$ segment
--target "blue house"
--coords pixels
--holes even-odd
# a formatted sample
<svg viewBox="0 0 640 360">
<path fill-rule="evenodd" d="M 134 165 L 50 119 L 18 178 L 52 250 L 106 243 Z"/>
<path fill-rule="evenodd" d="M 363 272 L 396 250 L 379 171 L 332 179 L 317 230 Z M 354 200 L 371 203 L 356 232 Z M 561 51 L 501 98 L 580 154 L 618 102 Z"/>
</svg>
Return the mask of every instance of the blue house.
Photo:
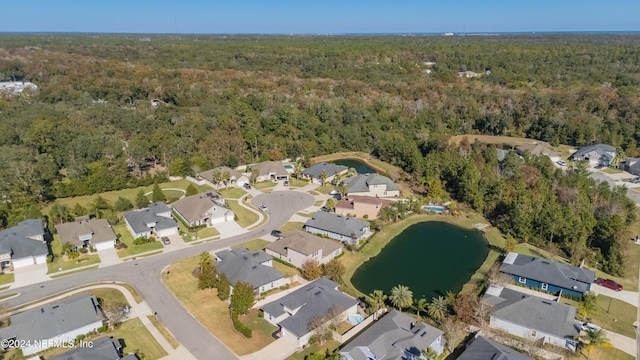
<svg viewBox="0 0 640 360">
<path fill-rule="evenodd" d="M 499 272 L 512 276 L 515 282 L 531 288 L 537 289 L 551 293 L 557 294 L 562 290 L 562 294 L 581 297 L 590 290 L 591 285 L 594 281 L 595 273 L 590 270 L 550 260 L 510 252 L 505 258 Z"/>
</svg>

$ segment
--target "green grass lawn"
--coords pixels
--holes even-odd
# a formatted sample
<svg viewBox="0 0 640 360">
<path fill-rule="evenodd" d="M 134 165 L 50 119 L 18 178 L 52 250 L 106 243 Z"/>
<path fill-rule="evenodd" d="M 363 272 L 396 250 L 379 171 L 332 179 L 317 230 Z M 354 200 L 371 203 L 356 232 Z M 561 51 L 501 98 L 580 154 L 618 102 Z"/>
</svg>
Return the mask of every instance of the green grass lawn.
<svg viewBox="0 0 640 360">
<path fill-rule="evenodd" d="M 307 217 L 307 218 L 311 218 L 313 217 L 315 213 L 311 213 L 297 212 L 296 214 L 300 216 Z"/>
<path fill-rule="evenodd" d="M 255 188 L 261 190 L 267 189 L 275 187 L 277 183 L 272 181 L 264 181 L 262 182 L 256 183 L 252 185 Z"/>
<path fill-rule="evenodd" d="M 151 243 L 139 245 L 133 245 L 133 237 L 124 224 L 119 225 L 113 226 L 113 230 L 120 236 L 119 238 L 120 242 L 126 243 L 129 247 L 127 249 L 118 251 L 118 256 L 122 258 L 122 257 L 126 257 L 149 251 L 161 249 L 164 247 L 160 241 L 155 241 Z"/>
<path fill-rule="evenodd" d="M 288 266 L 276 261 L 272 262 L 274 268 L 279 271 L 285 275 L 285 277 L 291 277 L 295 275 L 301 275 L 299 271 L 295 268 Z"/>
<path fill-rule="evenodd" d="M 230 188 L 228 189 L 222 189 L 219 191 L 223 196 L 226 199 L 237 199 L 241 197 L 247 193 L 242 189 L 240 188 Z"/>
<path fill-rule="evenodd" d="M 592 349 L 590 360 L 634 360 L 635 357 L 615 348 L 607 348 L 600 347 Z M 585 349 L 584 353 L 581 353 L 574 357 L 568 358 L 569 359 L 586 359 L 587 352 Z"/>
<path fill-rule="evenodd" d="M 125 297 L 123 293 L 116 289 L 110 288 L 99 288 L 87 290 L 87 292 L 105 302 L 116 302 L 121 303 L 128 304 Z"/>
<path fill-rule="evenodd" d="M 317 187 L 315 190 L 323 194 L 330 194 L 328 193 L 335 189 L 335 188 L 333 185 L 329 184 L 325 184 L 325 185 Z"/>
<path fill-rule="evenodd" d="M 320 353 L 324 354 L 328 350 L 330 353 L 339 347 L 340 343 L 336 341 L 333 340 L 326 342 L 321 346 L 319 345 L 313 345 L 308 347 L 302 351 L 293 354 L 286 359 L 288 360 L 305 360 L 306 356 L 312 353 Z"/>
<path fill-rule="evenodd" d="M 237 201 L 233 200 L 226 200 L 225 202 L 228 207 L 234 212 L 237 217 L 237 222 L 241 227 L 245 228 L 254 223 L 259 219 L 259 216 L 253 212 L 239 205 Z"/>
<path fill-rule="evenodd" d="M 198 263 L 198 255 L 177 262 L 171 265 L 170 276 L 162 278 L 165 284 L 192 315 L 227 346 L 239 356 L 249 354 L 259 350 L 274 341 L 270 334 L 277 329 L 270 325 L 266 320 L 258 318 L 257 312 L 253 312 L 240 318 L 242 322 L 254 330 L 252 338 L 247 339 L 233 328 L 229 313 L 228 304 L 218 299 L 215 289 L 205 290 L 197 290 L 197 280 L 191 273 Z"/>
<path fill-rule="evenodd" d="M 292 187 L 303 187 L 309 184 L 309 181 L 301 179 L 291 178 L 289 181 L 289 186 Z"/>
<path fill-rule="evenodd" d="M 261 239 L 256 239 L 248 242 L 233 246 L 232 248 L 234 249 L 241 248 L 246 248 L 251 251 L 261 250 L 265 248 L 266 245 L 270 243 L 271 242 Z"/>
<path fill-rule="evenodd" d="M 304 223 L 298 222 L 289 222 L 282 226 L 279 230 L 283 232 L 289 231 L 292 230 L 302 230 L 304 225 Z"/>
<path fill-rule="evenodd" d="M 178 220 L 177 222 L 178 224 L 180 234 L 184 233 L 186 235 L 182 236 L 182 237 L 185 242 L 189 242 L 198 240 L 209 237 L 216 236 L 220 235 L 218 230 L 213 227 L 207 227 L 200 229 L 196 231 L 189 230 L 186 226 L 182 221 Z"/>
<path fill-rule="evenodd" d="M 52 251 L 54 255 L 54 258 L 52 262 L 47 264 L 48 266 L 48 275 L 60 271 L 68 270 L 84 266 L 100 263 L 100 257 L 95 253 L 80 254 L 78 258 L 67 261 L 63 261 L 62 246 L 58 235 L 56 234 L 51 244 Z"/>
<path fill-rule="evenodd" d="M 0 285 L 5 284 L 11 283 L 15 281 L 15 277 L 13 273 L 6 274 L 2 273 L 4 274 L 0 274 Z"/>
<path fill-rule="evenodd" d="M 175 190 L 163 190 L 164 195 L 165 194 L 167 201 L 167 203 L 172 203 L 176 201 L 186 194 L 182 192 Z M 148 194 L 147 197 L 148 198 L 151 203 L 152 201 L 152 194 Z"/>
<path fill-rule="evenodd" d="M 606 167 L 600 170 L 600 171 L 605 173 L 612 174 L 619 174 L 624 172 L 624 171 L 617 169 L 609 167 Z M 629 175 L 629 177 L 634 177 L 631 175 Z"/>
<path fill-rule="evenodd" d="M 314 206 L 319 206 L 323 205 L 325 201 L 323 200 L 319 200 L 314 202 Z"/>
<path fill-rule="evenodd" d="M 604 328 L 631 338 L 636 338 L 635 332 L 633 328 L 633 324 L 636 320 L 637 316 L 637 308 L 625 302 L 603 295 L 598 295 L 596 299 L 597 303 L 597 310 L 589 315 L 591 322 Z M 562 302 L 578 308 L 579 303 L 575 301 L 563 298 Z"/>
</svg>

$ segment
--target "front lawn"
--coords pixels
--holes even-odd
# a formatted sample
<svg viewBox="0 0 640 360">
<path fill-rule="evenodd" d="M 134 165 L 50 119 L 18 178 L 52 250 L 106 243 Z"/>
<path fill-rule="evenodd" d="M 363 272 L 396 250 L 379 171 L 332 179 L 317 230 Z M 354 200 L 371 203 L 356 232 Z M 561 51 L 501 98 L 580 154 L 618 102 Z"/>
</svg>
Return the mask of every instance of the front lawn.
<svg viewBox="0 0 640 360">
<path fill-rule="evenodd" d="M 624 171 L 617 169 L 609 167 L 606 167 L 600 170 L 600 171 L 605 173 L 612 174 L 616 174 L 623 173 Z M 629 175 L 630 178 L 634 176 L 630 174 Z"/>
<path fill-rule="evenodd" d="M 596 299 L 597 309 L 595 312 L 589 314 L 590 321 L 595 324 L 603 328 L 623 335 L 632 338 L 637 338 L 632 324 L 636 321 L 637 315 L 637 308 L 631 305 L 626 302 L 603 295 L 598 295 Z M 563 298 L 562 302 L 573 306 L 578 307 L 580 303 Z"/>
<path fill-rule="evenodd" d="M 248 242 L 233 246 L 232 249 L 245 248 L 246 248 L 251 251 L 261 250 L 265 248 L 266 245 L 270 243 L 271 242 L 261 239 L 256 239 Z"/>
<path fill-rule="evenodd" d="M 292 187 L 303 187 L 309 184 L 309 181 L 301 179 L 291 178 L 289 181 L 289 186 Z"/>
<path fill-rule="evenodd" d="M 155 241 L 151 243 L 139 245 L 134 245 L 133 243 L 134 239 L 130 232 L 128 231 L 125 224 L 122 224 L 113 226 L 113 229 L 119 237 L 120 243 L 124 243 L 129 247 L 126 249 L 117 251 L 118 256 L 122 258 L 146 252 L 161 249 L 164 247 L 160 241 Z"/>
<path fill-rule="evenodd" d="M 333 190 L 336 188 L 332 185 L 330 184 L 326 184 L 316 188 L 315 190 L 323 194 L 328 194 Z"/>
<path fill-rule="evenodd" d="M 267 189 L 272 188 L 276 186 L 277 182 L 271 181 L 265 181 L 257 183 L 251 185 L 255 188 L 259 190 Z"/>
<path fill-rule="evenodd" d="M 635 360 L 635 357 L 615 348 L 609 348 L 597 347 L 592 350 L 590 359 L 593 360 Z M 587 352 L 585 349 L 584 354 L 581 353 L 579 356 L 573 357 L 570 359 L 586 359 Z"/>
<path fill-rule="evenodd" d="M 67 261 L 63 261 L 62 246 L 58 235 L 56 234 L 53 241 L 51 243 L 51 248 L 54 255 L 53 261 L 47 264 L 48 268 L 47 274 L 51 274 L 57 272 L 100 263 L 100 257 L 95 253 L 80 254 L 79 257 Z"/>
<path fill-rule="evenodd" d="M 171 271 L 169 277 L 162 277 L 165 284 L 192 315 L 228 347 L 238 355 L 246 355 L 257 351 L 274 341 L 270 334 L 277 329 L 272 326 L 265 320 L 258 317 L 257 312 L 253 311 L 248 316 L 244 316 L 240 319 L 253 330 L 253 338 L 247 339 L 235 330 L 231 321 L 227 302 L 219 301 L 216 289 L 202 290 L 197 289 L 198 280 L 192 274 L 193 269 L 197 266 L 199 260 L 197 256 L 179 261 L 171 265 Z"/>
<path fill-rule="evenodd" d="M 0 285 L 5 284 L 11 283 L 15 281 L 15 278 L 14 273 L 8 273 L 10 274 L 3 273 L 1 274 L 0 275 Z"/>
<path fill-rule="evenodd" d="M 225 199 L 238 199 L 247 193 L 243 189 L 239 188 L 230 188 L 228 189 L 221 189 L 218 193 L 222 194 Z"/>
<path fill-rule="evenodd" d="M 340 343 L 334 340 L 330 340 L 332 341 L 325 342 L 322 346 L 315 344 L 308 347 L 302 351 L 293 354 L 286 359 L 289 360 L 304 360 L 309 354 L 314 353 L 319 353 L 324 354 L 328 351 L 330 353 L 332 352 L 340 346 Z"/>
<path fill-rule="evenodd" d="M 292 230 L 303 230 L 304 224 L 305 223 L 297 222 L 289 222 L 282 226 L 279 230 L 283 232 L 289 231 Z"/>
<path fill-rule="evenodd" d="M 226 200 L 225 202 L 228 207 L 234 212 L 237 217 L 237 222 L 241 227 L 245 228 L 249 226 L 258 221 L 259 217 L 258 215 L 250 210 L 239 205 L 236 200 Z"/>
</svg>

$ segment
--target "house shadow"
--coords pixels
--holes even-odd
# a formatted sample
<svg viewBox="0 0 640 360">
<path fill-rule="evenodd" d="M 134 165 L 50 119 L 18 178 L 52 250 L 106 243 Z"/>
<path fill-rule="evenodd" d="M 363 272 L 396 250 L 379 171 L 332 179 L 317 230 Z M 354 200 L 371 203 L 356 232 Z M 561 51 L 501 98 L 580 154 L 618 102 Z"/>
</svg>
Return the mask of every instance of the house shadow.
<svg viewBox="0 0 640 360">
<path fill-rule="evenodd" d="M 458 358 L 465 350 L 466 348 L 466 344 L 470 342 L 476 335 L 476 333 L 471 333 L 465 337 L 463 341 L 460 342 L 458 346 L 454 349 L 452 353 L 451 353 L 443 359 L 445 360 L 454 360 Z"/>
</svg>

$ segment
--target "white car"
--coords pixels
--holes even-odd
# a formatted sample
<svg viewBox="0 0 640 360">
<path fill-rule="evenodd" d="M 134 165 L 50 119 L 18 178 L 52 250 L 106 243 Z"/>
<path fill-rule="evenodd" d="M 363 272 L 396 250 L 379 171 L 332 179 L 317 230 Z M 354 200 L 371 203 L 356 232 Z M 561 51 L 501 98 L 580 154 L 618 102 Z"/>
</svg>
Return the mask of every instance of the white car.
<svg viewBox="0 0 640 360">
<path fill-rule="evenodd" d="M 556 162 L 557 164 L 561 166 L 565 166 L 567 165 L 565 161 L 564 160 L 560 160 Z"/>
<path fill-rule="evenodd" d="M 261 211 L 265 212 L 268 212 L 268 208 L 263 204 L 262 204 L 258 207 Z"/>
</svg>

